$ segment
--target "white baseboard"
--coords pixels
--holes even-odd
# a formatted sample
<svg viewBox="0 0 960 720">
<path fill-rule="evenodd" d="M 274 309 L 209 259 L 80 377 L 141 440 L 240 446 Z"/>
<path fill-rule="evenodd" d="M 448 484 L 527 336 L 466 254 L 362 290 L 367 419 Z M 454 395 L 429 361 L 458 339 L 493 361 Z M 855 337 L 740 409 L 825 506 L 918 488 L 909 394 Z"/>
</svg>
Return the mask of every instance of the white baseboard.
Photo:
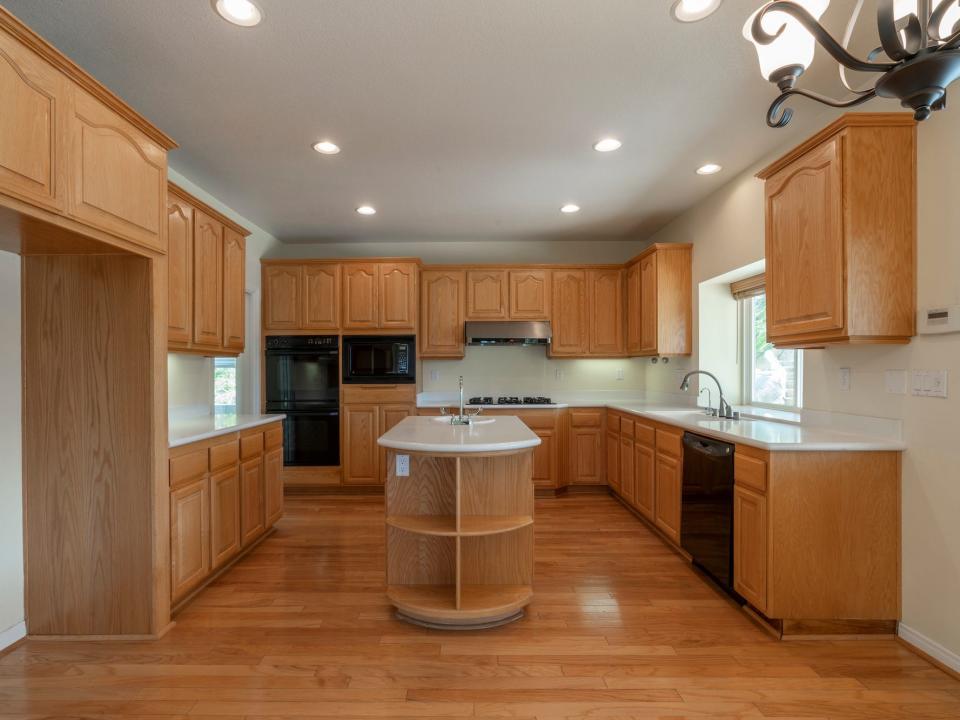
<svg viewBox="0 0 960 720">
<path fill-rule="evenodd" d="M 25 621 L 22 621 L 0 632 L 0 652 L 26 636 L 26 626 Z"/>
<path fill-rule="evenodd" d="M 906 642 L 930 656 L 956 672 L 960 673 L 960 656 L 915 630 L 901 623 L 898 627 L 898 636 Z"/>
</svg>

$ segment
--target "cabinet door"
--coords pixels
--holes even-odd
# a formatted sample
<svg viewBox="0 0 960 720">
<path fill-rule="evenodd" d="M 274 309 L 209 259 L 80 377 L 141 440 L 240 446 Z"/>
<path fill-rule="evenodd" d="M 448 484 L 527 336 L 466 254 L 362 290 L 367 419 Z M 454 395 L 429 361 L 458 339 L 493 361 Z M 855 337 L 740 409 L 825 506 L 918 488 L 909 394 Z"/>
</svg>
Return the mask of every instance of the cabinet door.
<svg viewBox="0 0 960 720">
<path fill-rule="evenodd" d="M 223 225 L 197 209 L 195 213 L 193 268 L 193 341 L 196 345 L 213 348 L 222 348 L 223 272 L 222 266 L 223 256 Z"/>
<path fill-rule="evenodd" d="M 607 482 L 609 486 L 619 493 L 621 489 L 621 483 L 619 469 L 619 433 L 607 432 L 606 441 L 606 460 Z"/>
<path fill-rule="evenodd" d="M 305 329 L 328 330 L 339 330 L 340 323 L 341 269 L 339 265 L 314 265 L 308 264 L 303 266 L 302 274 L 303 294 L 302 319 L 301 327 Z"/>
<path fill-rule="evenodd" d="M 345 405 L 343 409 L 343 427 L 344 431 L 343 450 L 344 465 L 343 482 L 347 485 L 378 485 L 380 481 L 379 466 L 379 449 L 376 442 L 381 433 L 378 431 L 379 421 L 379 407 L 375 405 Z"/>
<path fill-rule="evenodd" d="M 226 349 L 243 352 L 245 344 L 245 238 L 230 228 L 224 228 L 223 250 L 223 344 Z"/>
<path fill-rule="evenodd" d="M 263 281 L 263 310 L 264 326 L 266 330 L 295 330 L 300 328 L 300 294 L 301 270 L 300 266 L 274 265 L 265 267 Z"/>
<path fill-rule="evenodd" d="M 767 539 L 766 498 L 762 495 L 736 484 L 734 491 L 734 589 L 761 612 L 765 612 L 767 603 Z"/>
<path fill-rule="evenodd" d="M 281 471 L 283 463 L 282 454 L 282 447 L 265 452 L 263 459 L 265 496 L 265 520 L 267 528 L 273 526 L 283 513 L 284 499 L 284 494 Z"/>
<path fill-rule="evenodd" d="M 241 532 L 242 546 L 246 547 L 260 536 L 264 530 L 265 525 L 264 504 L 264 484 L 262 456 L 258 456 L 250 460 L 243 462 L 240 467 L 241 491 Z"/>
<path fill-rule="evenodd" d="M 384 434 L 405 418 L 417 415 L 415 406 L 399 404 L 397 405 L 381 405 L 379 408 L 379 416 L 378 437 Z M 384 485 L 388 470 L 386 458 L 386 450 L 383 448 L 378 448 L 379 456 L 379 483 Z"/>
<path fill-rule="evenodd" d="M 508 287 L 507 272 L 503 270 L 472 270 L 467 272 L 467 297 L 466 320 L 497 320 L 508 319 Z"/>
<path fill-rule="evenodd" d="M 376 263 L 352 263 L 343 265 L 343 329 L 378 329 L 378 269 Z"/>
<path fill-rule="evenodd" d="M 171 195 L 168 200 L 168 255 L 168 343 L 185 347 L 192 341 L 193 247 L 193 234 L 194 212 L 192 207 L 179 198 Z"/>
<path fill-rule="evenodd" d="M 640 355 L 656 355 L 658 351 L 658 293 L 657 270 L 657 256 L 655 252 L 639 261 L 640 271 L 640 290 L 641 294 L 640 309 Z"/>
<path fill-rule="evenodd" d="M 538 488 L 557 488 L 558 446 L 555 429 L 531 428 L 536 435 L 541 439 L 541 444 L 534 448 L 533 465 L 533 478 L 534 486 Z"/>
<path fill-rule="evenodd" d="M 620 441 L 620 452 L 619 456 L 620 468 L 619 472 L 621 485 L 621 494 L 631 505 L 636 506 L 636 486 L 634 462 L 634 442 L 630 437 L 621 436 Z"/>
<path fill-rule="evenodd" d="M 658 452 L 656 456 L 655 512 L 655 524 L 664 534 L 676 544 L 680 545 L 680 531 L 682 484 L 680 460 Z"/>
<path fill-rule="evenodd" d="M 67 119 L 69 143 L 67 155 L 70 168 L 68 211 L 70 215 L 96 228 L 160 251 L 166 251 L 165 239 L 167 164 L 166 151 L 79 87 L 70 88 L 71 106 Z"/>
<path fill-rule="evenodd" d="M 642 299 L 641 264 L 637 262 L 630 266 L 626 272 L 626 347 L 628 355 L 638 355 L 642 353 L 642 310 L 643 304 Z"/>
<path fill-rule="evenodd" d="M 58 144 L 62 135 L 59 127 L 65 112 L 65 81 L 62 75 L 9 34 L 0 33 L 0 95 L 4 106 L 0 114 L 0 191 L 57 210 L 63 210 L 63 184 L 59 170 Z"/>
<path fill-rule="evenodd" d="M 655 495 L 655 453 L 654 448 L 635 441 L 634 450 L 635 502 L 635 506 L 640 513 L 650 521 L 654 521 Z"/>
<path fill-rule="evenodd" d="M 464 313 L 466 278 L 466 272 L 458 270 L 425 270 L 422 274 L 423 291 L 422 296 L 420 357 L 443 357 L 462 358 L 464 354 Z"/>
<path fill-rule="evenodd" d="M 844 250 L 842 216 L 843 206 L 840 149 L 842 138 L 838 137 L 812 151 L 766 181 L 766 265 L 767 333 L 770 339 L 827 331 L 840 331 L 844 326 Z"/>
<path fill-rule="evenodd" d="M 624 354 L 623 311 L 623 271 L 616 268 L 608 270 L 589 270 L 588 275 L 589 327 L 589 351 L 590 355 L 613 356 Z"/>
<path fill-rule="evenodd" d="M 509 315 L 512 320 L 550 320 L 550 273 L 546 270 L 511 270 L 509 274 Z"/>
<path fill-rule="evenodd" d="M 211 494 L 211 520 L 212 568 L 215 570 L 231 560 L 241 549 L 241 502 L 239 465 L 234 465 L 212 475 L 210 480 Z"/>
<path fill-rule="evenodd" d="M 379 327 L 386 329 L 414 329 L 416 325 L 418 290 L 417 284 L 418 266 L 414 263 L 382 263 L 378 266 L 379 278 Z"/>
<path fill-rule="evenodd" d="M 549 350 L 552 357 L 574 357 L 587 355 L 588 347 L 587 329 L 588 325 L 588 313 L 586 272 L 582 270 L 557 270 L 552 272 L 552 340 Z"/>
<path fill-rule="evenodd" d="M 179 600 L 206 578 L 210 571 L 210 520 L 208 478 L 205 476 L 200 480 L 171 492 L 170 499 L 171 525 L 171 593 L 174 601 Z"/>
</svg>

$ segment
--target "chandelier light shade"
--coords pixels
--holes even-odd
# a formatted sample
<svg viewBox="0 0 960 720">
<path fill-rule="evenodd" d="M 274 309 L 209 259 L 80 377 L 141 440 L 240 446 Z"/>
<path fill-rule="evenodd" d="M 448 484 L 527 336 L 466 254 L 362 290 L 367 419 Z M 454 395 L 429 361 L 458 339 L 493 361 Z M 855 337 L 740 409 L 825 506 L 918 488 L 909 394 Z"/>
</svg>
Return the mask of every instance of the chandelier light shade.
<svg viewBox="0 0 960 720">
<path fill-rule="evenodd" d="M 791 121 L 793 111 L 784 104 L 796 94 L 830 106 L 845 108 L 861 104 L 876 96 L 899 99 L 903 107 L 913 109 L 916 120 L 921 121 L 945 106 L 947 87 L 960 76 L 960 0 L 877 0 L 877 25 L 879 46 L 863 60 L 853 56 L 846 47 L 865 0 L 857 0 L 847 25 L 843 42 L 837 41 L 819 22 L 830 0 L 776 0 L 766 3 L 749 17 L 743 35 L 756 46 L 762 76 L 779 87 L 780 93 L 768 109 L 767 122 L 771 127 L 782 127 Z M 853 96 L 839 101 L 796 86 L 799 78 L 811 64 L 817 43 L 840 65 L 841 80 Z M 847 82 L 846 69 L 879 74 L 871 87 L 856 90 Z"/>
</svg>

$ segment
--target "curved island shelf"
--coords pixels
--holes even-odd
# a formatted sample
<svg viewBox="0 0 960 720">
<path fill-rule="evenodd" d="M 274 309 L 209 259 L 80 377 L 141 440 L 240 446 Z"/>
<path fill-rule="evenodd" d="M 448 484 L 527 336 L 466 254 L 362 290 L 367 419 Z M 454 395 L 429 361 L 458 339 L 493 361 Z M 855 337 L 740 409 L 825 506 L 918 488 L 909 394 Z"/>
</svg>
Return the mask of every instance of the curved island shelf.
<svg viewBox="0 0 960 720">
<path fill-rule="evenodd" d="M 503 416 L 490 423 L 467 426 L 445 425 L 430 417 L 407 417 L 377 441 L 387 452 L 386 518 L 387 534 L 387 594 L 402 619 L 430 627 L 453 629 L 494 627 L 522 617 L 524 608 L 532 599 L 534 529 L 532 468 L 533 450 L 541 440 L 515 417 Z M 397 474 L 398 467 L 409 468 L 404 475 Z"/>
</svg>

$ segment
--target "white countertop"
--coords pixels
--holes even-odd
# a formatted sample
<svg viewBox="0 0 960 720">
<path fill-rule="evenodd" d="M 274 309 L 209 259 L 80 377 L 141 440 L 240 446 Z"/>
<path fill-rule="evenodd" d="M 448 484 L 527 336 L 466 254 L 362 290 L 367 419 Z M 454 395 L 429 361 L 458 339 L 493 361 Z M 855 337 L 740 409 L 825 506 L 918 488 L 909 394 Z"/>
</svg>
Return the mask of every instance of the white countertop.
<svg viewBox="0 0 960 720">
<path fill-rule="evenodd" d="M 442 422 L 432 416 L 417 416 L 405 418 L 378 439 L 378 445 L 389 449 L 442 454 L 457 454 L 508 451 L 535 447 L 541 443 L 541 439 L 516 417 L 508 416 L 489 418 L 484 422 L 463 426 L 451 425 L 446 417 Z"/>
<path fill-rule="evenodd" d="M 268 415 L 256 414 L 222 415 L 204 415 L 181 418 L 170 418 L 168 432 L 170 448 L 181 446 L 226 434 L 278 421 L 286 417 L 282 414 L 272 414 Z"/>
</svg>

